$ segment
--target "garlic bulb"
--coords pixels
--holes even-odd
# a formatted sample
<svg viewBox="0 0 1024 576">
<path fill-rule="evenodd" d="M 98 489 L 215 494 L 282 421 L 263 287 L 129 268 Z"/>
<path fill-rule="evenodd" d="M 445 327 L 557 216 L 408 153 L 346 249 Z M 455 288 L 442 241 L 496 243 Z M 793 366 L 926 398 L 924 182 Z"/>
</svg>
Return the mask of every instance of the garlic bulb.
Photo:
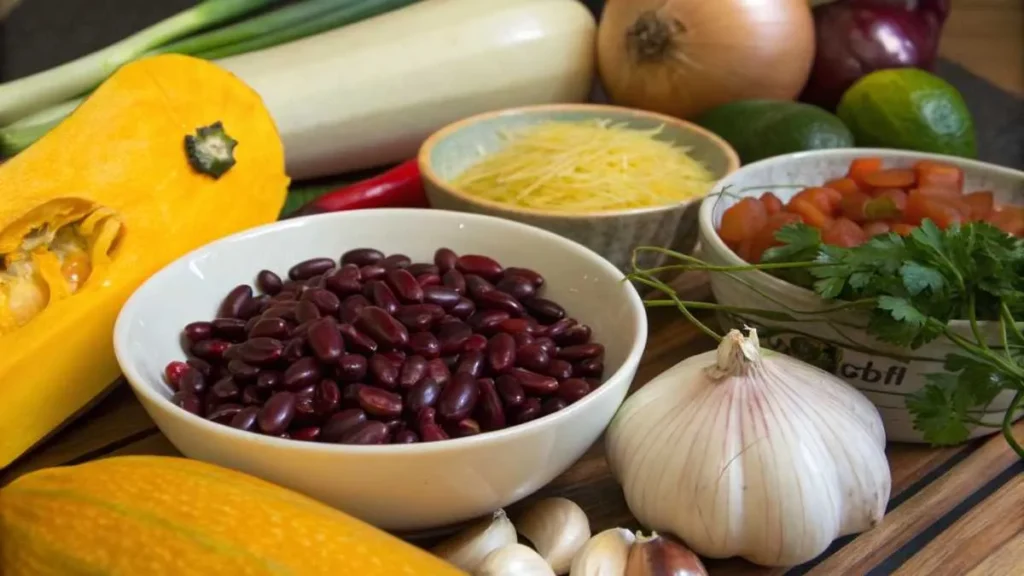
<svg viewBox="0 0 1024 576">
<path fill-rule="evenodd" d="M 573 558 L 569 572 L 569 576 L 623 576 L 631 547 L 636 537 L 630 530 L 623 528 L 612 528 L 603 531 L 589 539 Z"/>
<path fill-rule="evenodd" d="M 534 550 L 524 545 L 516 543 L 495 550 L 488 555 L 476 570 L 472 572 L 472 576 L 557 576 L 546 561 Z"/>
<path fill-rule="evenodd" d="M 612 474 L 622 486 L 629 509 L 645 527 L 677 536 L 701 556 L 717 558 L 740 556 L 762 565 L 792 566 L 815 558 L 837 537 L 870 529 L 882 519 L 891 488 L 882 423 L 877 410 L 863 395 L 831 374 L 784 355 L 760 349 L 755 329 L 746 337 L 732 329 L 716 350 L 689 358 L 660 375 L 627 399 L 613 420 L 606 435 L 606 451 Z"/>
<path fill-rule="evenodd" d="M 565 498 L 555 497 L 537 501 L 524 511 L 515 524 L 517 531 L 530 541 L 539 553 L 548 563 L 556 574 L 564 574 L 568 572 L 575 555 L 591 536 L 589 521 L 584 511 L 575 503 Z"/>
<path fill-rule="evenodd" d="M 466 572 L 474 572 L 483 561 L 486 556 L 495 550 L 517 542 L 517 535 L 514 527 L 504 511 L 500 509 L 489 518 L 481 520 L 441 543 L 431 550 L 432 553 Z"/>
</svg>

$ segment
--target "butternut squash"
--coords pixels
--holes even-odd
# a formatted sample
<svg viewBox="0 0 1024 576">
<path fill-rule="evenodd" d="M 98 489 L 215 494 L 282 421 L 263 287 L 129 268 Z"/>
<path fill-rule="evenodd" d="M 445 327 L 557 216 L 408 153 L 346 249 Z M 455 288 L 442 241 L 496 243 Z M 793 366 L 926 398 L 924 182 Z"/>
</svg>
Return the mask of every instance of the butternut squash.
<svg viewBox="0 0 1024 576">
<path fill-rule="evenodd" d="M 122 67 L 92 94 L 68 119 L 23 153 L 0 166 L 0 445 L 0 469 L 93 400 L 120 374 L 112 349 L 111 329 L 121 305 L 142 281 L 175 258 L 217 238 L 276 219 L 284 201 L 289 180 L 285 174 L 283 148 L 275 126 L 258 95 L 231 74 L 207 61 L 176 55 L 151 57 Z"/>
<path fill-rule="evenodd" d="M 25 476 L 0 490 L 0 572 L 6 576 L 43 576 L 59 574 L 93 574 L 137 576 L 239 575 L 352 576 L 453 576 L 464 573 L 439 559 L 392 536 L 307 497 L 244 474 L 194 460 L 153 456 L 124 456 L 68 467 L 44 469 Z"/>
</svg>

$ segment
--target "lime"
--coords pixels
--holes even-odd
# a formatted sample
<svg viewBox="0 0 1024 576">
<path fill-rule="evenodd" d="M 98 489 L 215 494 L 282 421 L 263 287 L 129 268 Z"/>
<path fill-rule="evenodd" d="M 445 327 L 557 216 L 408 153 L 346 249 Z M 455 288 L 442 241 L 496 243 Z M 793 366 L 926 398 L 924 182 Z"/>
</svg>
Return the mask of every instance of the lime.
<svg viewBox="0 0 1024 576">
<path fill-rule="evenodd" d="M 897 148 L 974 158 L 977 154 L 973 120 L 960 93 L 951 85 L 939 77 L 922 70 L 909 68 L 876 71 L 863 77 L 847 90 L 839 104 L 837 114 L 851 130 L 859 146 Z"/>
</svg>

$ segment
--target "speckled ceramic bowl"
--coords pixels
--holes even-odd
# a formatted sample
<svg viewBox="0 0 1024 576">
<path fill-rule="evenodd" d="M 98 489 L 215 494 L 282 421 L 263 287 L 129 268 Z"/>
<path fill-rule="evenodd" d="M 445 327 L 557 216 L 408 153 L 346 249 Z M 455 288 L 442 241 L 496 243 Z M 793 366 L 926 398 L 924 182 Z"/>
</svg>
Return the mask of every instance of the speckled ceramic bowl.
<svg viewBox="0 0 1024 576">
<path fill-rule="evenodd" d="M 621 122 L 638 129 L 651 129 L 663 124 L 664 128 L 659 137 L 688 149 L 691 156 L 703 164 L 719 180 L 739 167 L 738 155 L 724 140 L 697 126 L 675 118 L 627 108 L 592 104 L 564 104 L 517 108 L 474 116 L 449 125 L 432 135 L 420 148 L 419 163 L 429 201 L 434 208 L 492 215 L 540 227 L 576 241 L 600 254 L 624 271 L 629 270 L 633 248 L 644 245 L 668 247 L 685 252 L 691 251 L 697 239 L 697 210 L 701 198 L 669 206 L 589 214 L 570 214 L 521 208 L 473 197 L 452 186 L 449 182 L 485 155 L 498 150 L 504 144 L 499 132 L 548 121 L 581 121 L 598 118 Z M 649 252 L 650 260 L 641 262 L 645 267 L 657 266 L 659 257 Z"/>
<path fill-rule="evenodd" d="M 923 442 L 922 436 L 913 426 L 912 417 L 905 405 L 907 397 L 923 387 L 926 374 L 943 371 L 943 359 L 959 349 L 943 337 L 913 351 L 879 342 L 857 327 L 866 325 L 868 317 L 864 311 L 827 316 L 828 323 L 812 316 L 800 323 L 777 322 L 750 315 L 721 315 L 724 324 L 738 327 L 749 325 L 758 327 L 762 344 L 814 364 L 841 377 L 866 395 L 879 408 L 889 441 Z M 954 164 L 964 170 L 966 190 L 991 190 L 999 204 L 1024 204 L 1024 172 L 961 158 L 887 149 L 837 149 L 788 154 L 749 164 L 722 181 L 702 204 L 699 217 L 701 257 L 711 264 L 730 266 L 745 264 L 722 240 L 715 231 L 725 210 L 744 197 L 756 196 L 771 190 L 785 203 L 804 186 L 816 185 L 845 174 L 852 160 L 862 157 L 881 157 L 885 167 L 906 167 L 924 158 Z M 711 289 L 719 304 L 766 310 L 814 310 L 829 306 L 812 292 L 758 270 L 735 275 L 711 274 Z M 974 415 L 988 422 L 1000 422 L 1013 394 L 1005 391 Z M 998 428 L 975 426 L 969 431 L 972 437 L 994 432 Z M 997 343 L 995 326 L 982 322 L 982 329 Z M 970 334 L 967 322 L 951 323 L 954 331 Z"/>
</svg>

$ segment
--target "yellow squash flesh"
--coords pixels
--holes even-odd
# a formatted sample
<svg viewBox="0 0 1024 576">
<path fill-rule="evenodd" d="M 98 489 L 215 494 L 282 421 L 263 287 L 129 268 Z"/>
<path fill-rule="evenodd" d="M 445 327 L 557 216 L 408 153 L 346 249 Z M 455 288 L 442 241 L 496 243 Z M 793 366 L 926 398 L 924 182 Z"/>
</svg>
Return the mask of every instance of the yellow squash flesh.
<svg viewBox="0 0 1024 576">
<path fill-rule="evenodd" d="M 170 55 L 149 58 L 123 66 L 65 121 L 30 148 L 0 167 L 0 469 L 86 406 L 119 376 L 112 348 L 112 327 L 122 303 L 146 278 L 176 258 L 219 237 L 275 220 L 284 202 L 288 183 L 280 137 L 258 95 L 230 73 L 208 62 L 184 56 Z M 238 144 L 234 150 L 235 165 L 218 179 L 195 171 L 185 154 L 185 137 L 218 121 Z"/>
<path fill-rule="evenodd" d="M 433 556 L 375 528 L 306 497 L 247 475 L 194 460 L 152 456 L 125 456 L 70 467 L 45 469 L 22 477 L 0 491 L 0 574 L 7 576 L 93 575 L 128 576 L 292 575 L 297 576 L 454 576 L 464 573 Z"/>
</svg>

